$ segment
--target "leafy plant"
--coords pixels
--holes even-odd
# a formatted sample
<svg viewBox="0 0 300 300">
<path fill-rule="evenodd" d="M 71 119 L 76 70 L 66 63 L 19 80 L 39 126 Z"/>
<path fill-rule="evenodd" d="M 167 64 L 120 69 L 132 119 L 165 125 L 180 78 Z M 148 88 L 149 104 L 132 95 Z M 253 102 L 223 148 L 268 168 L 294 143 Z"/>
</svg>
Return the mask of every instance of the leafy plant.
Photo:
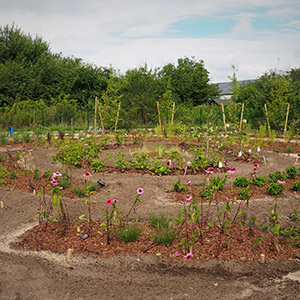
<svg viewBox="0 0 300 300">
<path fill-rule="evenodd" d="M 249 180 L 245 177 L 239 177 L 235 179 L 233 183 L 233 185 L 240 187 L 247 187 L 249 184 Z"/>
<path fill-rule="evenodd" d="M 284 190 L 285 189 L 285 185 L 284 184 L 280 184 L 276 182 L 271 182 L 266 188 L 267 192 L 271 195 L 278 195 L 282 194 L 282 193 Z"/>
<path fill-rule="evenodd" d="M 73 186 L 71 189 L 73 193 L 81 198 L 85 196 L 86 195 L 86 191 L 85 187 Z"/>
<path fill-rule="evenodd" d="M 260 177 L 259 176 L 251 178 L 250 183 L 255 185 L 261 187 L 266 183 L 266 177 Z"/>
<path fill-rule="evenodd" d="M 7 170 L 4 166 L 0 166 L 0 184 L 6 184 L 7 182 L 8 171 Z"/>
<path fill-rule="evenodd" d="M 105 163 L 98 159 L 96 159 L 92 161 L 91 164 L 91 170 L 94 172 L 99 173 L 104 169 L 105 169 L 106 166 Z"/>
<path fill-rule="evenodd" d="M 12 171 L 9 176 L 10 176 L 10 179 L 17 179 L 17 173 L 14 171 Z"/>
<path fill-rule="evenodd" d="M 22 142 L 25 143 L 29 143 L 31 140 L 31 136 L 30 132 L 26 132 L 22 133 Z"/>
<path fill-rule="evenodd" d="M 151 214 L 150 221 L 151 225 L 156 228 L 159 229 L 164 228 L 168 228 L 170 224 L 171 220 L 165 216 L 165 215 L 161 213 L 160 215 Z"/>
<path fill-rule="evenodd" d="M 2 133 L 4 132 L 0 133 L 0 144 L 4 145 L 8 144 L 6 143 L 8 142 L 6 133 Z"/>
<path fill-rule="evenodd" d="M 139 237 L 141 233 L 141 230 L 136 223 L 135 223 L 120 227 L 117 231 L 115 231 L 116 236 L 121 240 L 126 243 L 136 241 Z"/>
<path fill-rule="evenodd" d="M 295 179 L 298 174 L 298 171 L 296 167 L 294 166 L 288 166 L 287 168 L 286 166 L 286 170 L 285 168 L 287 175 L 287 177 L 291 179 Z"/>
<path fill-rule="evenodd" d="M 40 180 L 41 178 L 41 176 L 38 169 L 34 169 L 33 178 L 35 180 Z"/>
<path fill-rule="evenodd" d="M 238 192 L 238 194 L 241 200 L 249 200 L 249 199 L 251 195 L 250 189 L 250 185 L 248 185 L 244 190 L 240 189 Z"/>
<path fill-rule="evenodd" d="M 282 173 L 282 172 L 278 170 L 279 171 L 277 171 L 274 173 L 270 173 L 269 176 L 269 182 L 273 183 L 277 183 L 277 181 L 281 179 L 286 180 L 287 178 L 287 176 Z"/>
<path fill-rule="evenodd" d="M 166 228 L 162 228 L 152 233 L 153 237 L 153 238 L 156 245 L 171 245 L 176 239 L 178 234 L 176 229 L 172 227 L 168 227 Z"/>
<path fill-rule="evenodd" d="M 297 181 L 293 184 L 291 185 L 290 189 L 294 191 L 300 191 L 300 181 L 299 180 Z"/>
<path fill-rule="evenodd" d="M 287 148 L 286 146 L 286 151 L 289 153 L 293 152 L 292 151 L 292 147 L 288 146 Z"/>
<path fill-rule="evenodd" d="M 174 190 L 177 192 L 184 192 L 188 189 L 187 188 L 183 183 L 182 185 L 179 181 L 175 181 L 173 185 Z"/>
</svg>

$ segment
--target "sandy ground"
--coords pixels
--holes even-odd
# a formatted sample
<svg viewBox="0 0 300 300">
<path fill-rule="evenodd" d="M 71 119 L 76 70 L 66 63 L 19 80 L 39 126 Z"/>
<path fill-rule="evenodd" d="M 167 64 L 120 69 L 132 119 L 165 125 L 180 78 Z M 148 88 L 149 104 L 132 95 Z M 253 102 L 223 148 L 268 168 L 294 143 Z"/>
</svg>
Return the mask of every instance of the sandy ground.
<svg viewBox="0 0 300 300">
<path fill-rule="evenodd" d="M 4 202 L 5 208 L 0 210 L 0 300 L 21 299 L 120 299 L 258 299 L 300 299 L 300 274 L 294 272 L 300 271 L 300 263 L 291 261 L 266 264 L 240 262 L 208 261 L 198 265 L 191 262 L 177 264 L 164 262 L 159 265 L 153 256 L 133 257 L 117 257 L 109 259 L 75 256 L 68 263 L 65 256 L 44 252 L 31 252 L 13 250 L 8 247 L 8 243 L 16 238 L 18 234 L 36 224 L 39 199 L 36 195 L 7 190 L 2 188 L 0 192 L 0 200 Z M 132 174 L 102 174 L 97 177 L 103 179 L 107 186 L 94 196 L 98 203 L 93 206 L 94 219 L 100 218 L 99 211 L 109 197 L 118 199 L 124 213 L 130 208 L 137 188 L 142 187 L 146 192 L 141 196 L 142 201 L 133 217 L 138 217 L 140 221 L 146 221 L 151 212 L 166 212 L 170 216 L 176 216 L 181 208 L 180 204 L 172 201 L 172 185 L 178 178 L 174 176 L 156 176 Z M 271 171 L 280 170 L 296 162 L 294 157 L 265 151 L 266 165 L 262 166 L 260 175 L 267 175 Z M 30 162 L 41 171 L 49 170 L 56 171 L 61 167 L 50 163 L 51 155 L 55 153 L 55 149 L 38 149 L 33 151 Z M 256 215 L 259 221 L 265 219 L 272 204 L 272 197 L 261 199 L 252 199 L 248 213 Z M 283 201 L 282 206 L 283 222 L 287 221 L 289 215 L 300 201 L 299 193 L 281 197 Z M 79 199 L 68 199 L 67 203 L 71 219 L 76 219 L 87 210 Z M 253 166 L 240 163 L 234 163 L 238 171 L 234 176 L 248 176 Z M 204 181 L 204 176 L 187 176 L 181 180 L 190 179 L 195 186 Z"/>
</svg>

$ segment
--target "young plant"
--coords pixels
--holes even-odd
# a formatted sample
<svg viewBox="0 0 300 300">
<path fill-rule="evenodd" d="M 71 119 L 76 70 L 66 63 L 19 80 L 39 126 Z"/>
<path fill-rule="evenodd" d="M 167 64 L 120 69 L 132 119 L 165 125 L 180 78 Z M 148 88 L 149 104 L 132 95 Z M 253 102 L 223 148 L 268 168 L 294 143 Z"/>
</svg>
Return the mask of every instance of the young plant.
<svg viewBox="0 0 300 300">
<path fill-rule="evenodd" d="M 102 172 L 105 168 L 106 167 L 105 163 L 98 159 L 96 159 L 92 161 L 91 164 L 91 171 L 97 173 L 98 173 Z"/>
<path fill-rule="evenodd" d="M 266 177 L 260 177 L 259 176 L 251 178 L 250 183 L 255 185 L 261 187 L 266 183 Z"/>
<path fill-rule="evenodd" d="M 173 185 L 173 187 L 176 193 L 177 192 L 181 192 L 179 193 L 183 192 L 186 192 L 187 188 L 183 183 L 182 185 L 179 181 L 175 181 Z"/>
<path fill-rule="evenodd" d="M 132 223 L 134 224 L 129 224 L 121 227 L 113 233 L 121 240 L 126 243 L 136 241 L 139 237 L 141 233 L 141 230 L 136 223 Z"/>
<path fill-rule="evenodd" d="M 282 194 L 283 190 L 284 192 L 285 186 L 286 185 L 275 182 L 272 182 L 271 184 L 266 187 L 267 192 L 271 195 L 275 195 L 274 196 Z"/>
<path fill-rule="evenodd" d="M 0 166 L 0 184 L 6 184 L 7 182 L 8 171 L 7 170 L 4 166 Z"/>
<path fill-rule="evenodd" d="M 152 233 L 153 238 L 156 245 L 171 245 L 176 239 L 178 235 L 177 230 L 171 226 L 166 228 L 161 228 L 157 230 Z"/>
<path fill-rule="evenodd" d="M 238 187 L 247 187 L 249 184 L 249 180 L 245 177 L 239 177 L 235 179 L 233 183 L 233 185 L 237 186 Z"/>
<path fill-rule="evenodd" d="M 18 177 L 16 172 L 14 171 L 12 171 L 9 176 L 11 180 L 12 179 L 17 179 L 17 177 Z"/>
<path fill-rule="evenodd" d="M 291 185 L 290 189 L 293 191 L 300 191 L 300 181 L 299 180 L 297 181 L 293 184 Z"/>
<path fill-rule="evenodd" d="M 287 175 L 287 177 L 291 179 L 295 179 L 298 174 L 298 171 L 296 167 L 294 166 L 288 166 L 287 168 L 286 166 L 286 170 L 285 168 Z"/>
</svg>

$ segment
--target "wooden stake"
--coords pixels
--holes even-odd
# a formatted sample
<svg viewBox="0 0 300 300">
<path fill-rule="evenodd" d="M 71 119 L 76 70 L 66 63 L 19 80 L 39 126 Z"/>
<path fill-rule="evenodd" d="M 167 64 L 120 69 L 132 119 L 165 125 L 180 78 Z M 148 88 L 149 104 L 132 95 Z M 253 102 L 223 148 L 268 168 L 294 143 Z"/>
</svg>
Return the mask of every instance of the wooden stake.
<svg viewBox="0 0 300 300">
<path fill-rule="evenodd" d="M 174 101 L 173 103 L 172 113 L 171 122 L 172 126 L 173 125 L 174 119 L 175 103 Z"/>
<path fill-rule="evenodd" d="M 157 107 L 159 120 L 160 130 L 162 130 L 161 118 L 160 115 L 159 102 L 158 100 L 157 103 Z"/>
<path fill-rule="evenodd" d="M 289 111 L 290 104 L 288 102 L 287 109 L 286 117 L 284 131 L 283 137 L 285 138 L 285 137 L 287 126 L 288 119 Z"/>
<path fill-rule="evenodd" d="M 242 105 L 242 109 L 240 122 L 240 126 L 239 131 L 242 132 L 242 126 L 243 120 L 244 106 L 244 102 Z"/>
<path fill-rule="evenodd" d="M 225 114 L 224 105 L 222 102 L 221 104 L 223 117 L 224 127 L 225 134 L 227 134 L 226 121 Z"/>
<path fill-rule="evenodd" d="M 99 108 L 99 103 L 97 99 L 98 104 L 98 108 L 100 120 L 102 130 L 102 134 L 105 134 L 103 120 L 100 107 Z"/>
<path fill-rule="evenodd" d="M 96 138 L 97 130 L 97 114 L 98 100 L 96 95 L 95 100 L 95 107 L 94 122 L 94 135 Z"/>
<path fill-rule="evenodd" d="M 264 104 L 264 109 L 265 107 L 267 121 L 268 127 L 269 136 L 270 138 L 271 130 L 268 116 L 267 106 L 268 105 Z"/>
<path fill-rule="evenodd" d="M 115 131 L 116 133 L 118 121 L 120 109 L 121 103 L 121 102 L 120 100 L 118 107 L 117 115 L 116 118 L 115 127 Z"/>
</svg>

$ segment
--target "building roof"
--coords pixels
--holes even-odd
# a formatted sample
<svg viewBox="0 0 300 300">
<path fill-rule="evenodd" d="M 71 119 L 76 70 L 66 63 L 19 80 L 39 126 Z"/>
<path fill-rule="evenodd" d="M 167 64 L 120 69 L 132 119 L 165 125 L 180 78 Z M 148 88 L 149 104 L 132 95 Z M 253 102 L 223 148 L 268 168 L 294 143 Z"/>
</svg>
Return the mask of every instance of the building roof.
<svg viewBox="0 0 300 300">
<path fill-rule="evenodd" d="M 216 83 L 220 91 L 220 96 L 225 95 L 232 95 L 232 82 L 223 82 L 221 83 Z M 251 82 L 257 81 L 255 80 L 241 80 L 243 81 L 238 81 L 238 85 L 242 87 L 247 85 Z"/>
</svg>

